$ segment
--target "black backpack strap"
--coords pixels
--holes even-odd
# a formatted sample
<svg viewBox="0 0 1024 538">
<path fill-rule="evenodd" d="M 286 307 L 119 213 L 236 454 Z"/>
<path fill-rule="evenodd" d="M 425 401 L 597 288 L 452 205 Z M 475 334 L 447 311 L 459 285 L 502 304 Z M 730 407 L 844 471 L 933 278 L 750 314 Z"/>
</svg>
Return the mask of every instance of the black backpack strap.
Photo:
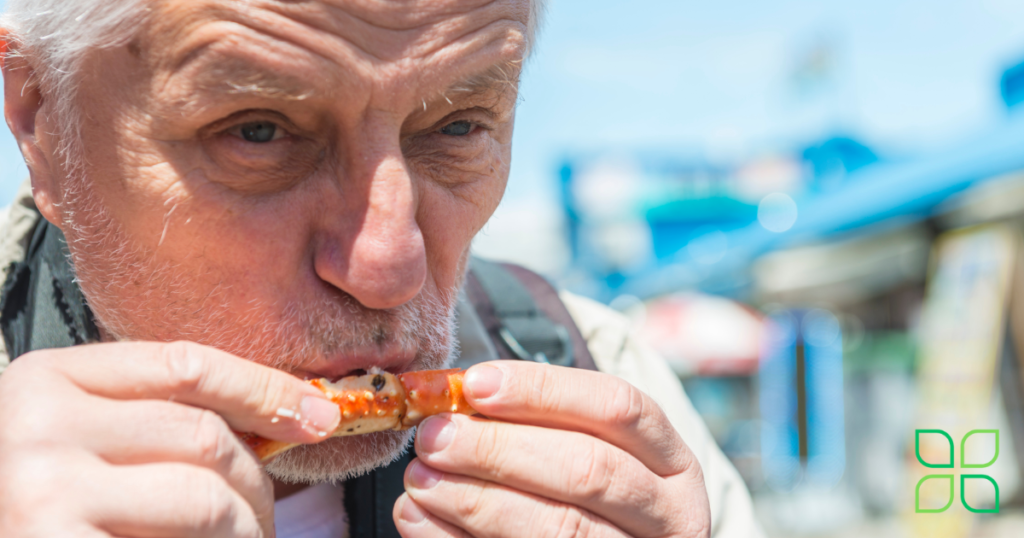
<svg viewBox="0 0 1024 538">
<path fill-rule="evenodd" d="M 362 476 L 344 482 L 344 503 L 349 522 L 349 537 L 354 538 L 400 538 L 393 517 L 393 509 L 397 500 L 404 492 L 404 471 L 414 456 L 411 443 L 406 453 L 393 463 Z"/>
<path fill-rule="evenodd" d="M 60 229 L 40 217 L 34 229 L 25 260 L 13 264 L 4 283 L 0 308 L 0 326 L 8 354 L 12 360 L 28 352 L 41 349 L 62 348 L 99 340 L 99 333 L 92 314 L 75 279 L 65 238 Z"/>
<path fill-rule="evenodd" d="M 500 359 L 496 345 L 478 314 L 476 306 L 469 301 L 464 289 L 459 295 L 456 311 L 456 319 L 457 360 L 453 366 L 462 369 L 467 369 L 478 363 Z"/>
<path fill-rule="evenodd" d="M 553 286 L 541 276 L 524 268 L 509 264 L 501 264 L 473 258 L 465 287 L 466 294 L 493 342 L 499 358 L 511 360 L 520 359 L 593 370 L 597 369 L 585 341 Z"/>
</svg>

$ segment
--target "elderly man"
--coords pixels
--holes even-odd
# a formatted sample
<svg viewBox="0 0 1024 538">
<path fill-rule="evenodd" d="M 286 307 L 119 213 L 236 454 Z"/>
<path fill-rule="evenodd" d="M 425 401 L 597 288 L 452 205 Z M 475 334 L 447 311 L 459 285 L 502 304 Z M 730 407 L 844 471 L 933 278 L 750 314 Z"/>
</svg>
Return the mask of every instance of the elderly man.
<svg viewBox="0 0 1024 538">
<path fill-rule="evenodd" d="M 601 373 L 520 361 L 485 362 L 470 369 L 464 381 L 468 400 L 486 418 L 440 415 L 420 425 L 412 462 L 398 472 L 398 501 L 374 507 L 372 487 L 343 500 L 355 478 L 394 460 L 409 446 L 406 431 L 323 439 L 340 422 L 339 410 L 301 378 L 335 377 L 376 368 L 396 372 L 443 367 L 458 353 L 453 321 L 466 279 L 471 240 L 495 210 L 506 185 L 520 65 L 528 52 L 542 5 L 524 0 L 9 0 L 4 26 L 5 115 L 31 173 L 31 184 L 9 211 L 0 254 L 6 277 L 2 324 L 10 365 L 0 377 L 0 535 L 5 537 L 328 536 L 484 537 L 591 536 L 758 536 L 744 485 L 710 439 L 667 367 L 630 339 L 625 322 L 600 306 L 565 294 L 563 300 Z M 263 467 L 236 437 L 238 430 L 303 445 Z M 278 409 L 294 409 L 304 420 L 279 420 Z"/>
</svg>

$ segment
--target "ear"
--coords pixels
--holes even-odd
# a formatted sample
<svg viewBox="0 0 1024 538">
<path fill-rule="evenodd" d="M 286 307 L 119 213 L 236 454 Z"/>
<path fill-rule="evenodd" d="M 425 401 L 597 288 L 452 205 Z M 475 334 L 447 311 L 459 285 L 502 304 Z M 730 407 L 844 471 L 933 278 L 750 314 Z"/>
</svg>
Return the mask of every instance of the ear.
<svg viewBox="0 0 1024 538">
<path fill-rule="evenodd" d="M 59 195 L 57 179 L 52 172 L 56 156 L 48 144 L 54 139 L 47 133 L 45 117 L 41 112 L 44 102 L 34 70 L 26 60 L 17 53 L 17 45 L 5 30 L 0 30 L 0 66 L 2 70 L 4 86 L 4 115 L 7 123 L 18 144 L 30 172 L 35 203 L 44 218 L 57 225 L 61 225 L 59 209 Z"/>
</svg>

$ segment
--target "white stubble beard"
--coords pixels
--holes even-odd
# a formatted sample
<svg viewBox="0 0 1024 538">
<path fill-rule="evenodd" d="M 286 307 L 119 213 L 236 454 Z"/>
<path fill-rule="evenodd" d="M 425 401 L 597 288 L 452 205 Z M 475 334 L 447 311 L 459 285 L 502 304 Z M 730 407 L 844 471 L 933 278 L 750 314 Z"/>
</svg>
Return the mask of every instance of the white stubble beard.
<svg viewBox="0 0 1024 538">
<path fill-rule="evenodd" d="M 244 309 L 229 306 L 223 281 L 207 292 L 195 289 L 196 279 L 172 262 L 160 260 L 141 246 L 135 244 L 83 180 L 74 180 L 64 201 L 64 227 L 78 282 L 98 323 L 114 340 L 188 340 L 208 345 L 277 369 L 296 370 L 316 359 L 371 345 L 396 344 L 402 349 L 417 349 L 411 370 L 444 368 L 456 353 L 454 314 L 458 287 L 441 293 L 437 299 L 418 296 L 405 305 L 389 310 L 369 310 L 347 294 L 317 299 L 316 304 L 290 303 L 278 313 L 268 305 L 253 301 Z M 406 450 L 415 430 L 382 432 L 350 437 L 331 438 L 319 444 L 299 446 L 279 456 L 265 467 L 270 476 L 286 482 L 313 483 L 346 480 L 398 459 Z"/>
</svg>

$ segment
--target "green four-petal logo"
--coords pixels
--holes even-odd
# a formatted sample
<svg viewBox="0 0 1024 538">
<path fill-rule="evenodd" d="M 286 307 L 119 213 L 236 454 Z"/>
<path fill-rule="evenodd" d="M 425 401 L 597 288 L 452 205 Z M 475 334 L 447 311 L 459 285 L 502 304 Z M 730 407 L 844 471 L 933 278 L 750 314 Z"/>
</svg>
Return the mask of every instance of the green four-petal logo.
<svg viewBox="0 0 1024 538">
<path fill-rule="evenodd" d="M 925 467 L 935 469 L 954 469 L 954 442 L 952 438 L 947 432 L 937 429 L 917 429 L 915 433 L 915 453 L 918 460 Z M 993 429 L 980 429 L 970 431 L 961 439 L 960 448 L 960 469 L 977 469 L 986 468 L 994 464 L 999 454 L 999 430 Z M 977 513 L 999 513 L 999 486 L 991 476 L 982 474 L 960 474 L 960 501 L 967 510 Z M 923 477 L 917 484 L 915 491 L 915 513 L 938 513 L 943 512 L 951 506 L 954 500 L 954 474 L 930 474 Z M 981 509 L 970 506 L 964 496 L 965 485 L 967 480 L 986 480 L 993 485 L 995 493 L 995 501 L 994 508 L 988 509 Z M 968 463 L 966 455 L 966 441 L 975 434 L 994 434 L 995 450 L 993 457 L 987 463 Z M 937 434 L 943 436 L 949 444 L 949 462 L 931 463 L 925 461 L 921 454 L 921 434 Z M 925 509 L 921 508 L 920 497 L 922 485 L 929 480 L 943 481 L 943 485 L 948 482 L 949 498 L 945 505 L 940 508 Z"/>
</svg>

